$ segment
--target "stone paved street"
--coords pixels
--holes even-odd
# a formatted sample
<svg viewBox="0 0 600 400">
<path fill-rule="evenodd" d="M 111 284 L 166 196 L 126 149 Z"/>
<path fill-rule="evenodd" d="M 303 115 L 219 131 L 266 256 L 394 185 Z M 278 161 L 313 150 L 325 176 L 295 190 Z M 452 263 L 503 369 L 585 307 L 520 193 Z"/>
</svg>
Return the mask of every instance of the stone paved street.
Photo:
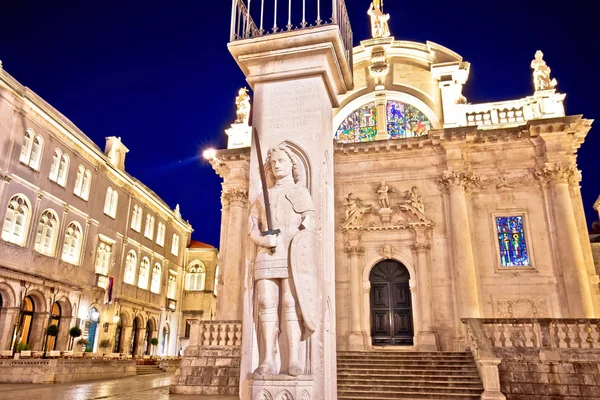
<svg viewBox="0 0 600 400">
<path fill-rule="evenodd" d="M 92 399 L 117 400 L 236 400 L 237 396 L 195 396 L 169 395 L 169 386 L 172 374 L 155 374 L 151 375 L 137 376 L 118 379 L 103 380 L 62 384 L 46 384 L 42 385 L 26 384 L 0 384 L 0 398 L 14 400 L 87 400 Z"/>
</svg>

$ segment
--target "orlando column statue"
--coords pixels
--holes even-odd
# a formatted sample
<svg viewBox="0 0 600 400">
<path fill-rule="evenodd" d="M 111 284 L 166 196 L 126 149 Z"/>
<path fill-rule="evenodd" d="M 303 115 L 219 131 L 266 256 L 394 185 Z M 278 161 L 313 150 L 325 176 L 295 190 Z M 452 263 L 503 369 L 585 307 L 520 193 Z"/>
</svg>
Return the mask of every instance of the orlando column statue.
<svg viewBox="0 0 600 400">
<path fill-rule="evenodd" d="M 291 150 L 283 144 L 268 150 L 265 166 L 260 165 L 263 182 L 263 192 L 252 206 L 250 216 L 250 238 L 258 247 L 254 265 L 255 304 L 257 316 L 255 320 L 258 339 L 259 363 L 253 374 L 253 380 L 269 375 L 285 374 L 294 377 L 304 374 L 305 366 L 301 356 L 301 344 L 314 332 L 316 319 L 317 283 L 316 265 L 314 258 L 315 223 L 313 202 L 308 189 L 299 183 L 297 160 Z M 267 189 L 266 180 L 268 176 L 275 183 Z"/>
</svg>

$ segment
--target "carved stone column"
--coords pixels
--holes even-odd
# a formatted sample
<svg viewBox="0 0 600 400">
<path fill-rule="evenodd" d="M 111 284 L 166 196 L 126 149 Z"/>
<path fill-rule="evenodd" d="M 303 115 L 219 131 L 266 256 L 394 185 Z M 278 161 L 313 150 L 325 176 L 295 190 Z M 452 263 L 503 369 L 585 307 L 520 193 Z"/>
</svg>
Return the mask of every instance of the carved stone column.
<svg viewBox="0 0 600 400">
<path fill-rule="evenodd" d="M 431 300 L 432 293 L 431 290 L 431 284 L 429 270 L 429 255 L 431 247 L 429 244 L 417 239 L 417 243 L 414 245 L 413 250 L 416 256 L 417 262 L 417 288 L 420 306 L 419 311 L 421 319 L 421 329 L 418 335 L 418 347 L 420 351 L 438 351 L 438 346 L 437 337 L 433 327 L 433 316 Z"/>
<path fill-rule="evenodd" d="M 244 237 L 248 235 L 247 229 L 244 229 L 248 215 L 248 191 L 240 189 L 229 189 L 222 192 L 223 203 L 228 203 L 227 241 L 226 264 L 220 269 L 221 275 L 220 280 L 222 292 L 220 294 L 225 301 L 219 302 L 218 317 L 219 320 L 241 320 L 242 316 L 242 300 L 244 272 L 243 263 L 245 255 L 244 250 Z"/>
<path fill-rule="evenodd" d="M 11 346 L 14 327 L 17 322 L 19 313 L 19 308 L 16 307 L 10 308 L 9 307 L 0 309 L 0 350 L 9 350 Z"/>
<path fill-rule="evenodd" d="M 538 176 L 547 182 L 552 192 L 552 205 L 556 228 L 554 232 L 558 249 L 557 254 L 562 268 L 568 304 L 571 318 L 593 318 L 595 314 L 590 287 L 590 278 L 587 269 L 581 243 L 579 237 L 569 185 L 579 180 L 579 172 L 574 164 L 552 164 L 548 163 L 538 170 Z"/>
<path fill-rule="evenodd" d="M 364 255 L 364 250 L 361 246 L 359 235 L 354 235 L 348 241 L 346 248 L 346 254 L 350 261 L 349 270 L 349 276 L 350 302 L 351 308 L 350 323 L 349 350 L 365 350 L 365 336 L 362 328 L 361 317 L 361 306 L 362 302 L 361 293 L 362 280 L 361 273 L 361 260 Z"/>
<path fill-rule="evenodd" d="M 55 345 L 56 350 L 66 351 L 70 349 L 68 349 L 70 337 L 68 333 L 72 325 L 71 325 L 74 318 L 70 316 L 65 316 L 60 318 L 59 332 L 56 339 L 56 347 Z"/>
<path fill-rule="evenodd" d="M 122 338 L 119 351 L 122 353 L 126 353 L 129 354 L 130 352 L 132 340 L 132 326 L 130 325 L 128 326 L 122 326 Z"/>
<path fill-rule="evenodd" d="M 479 291 L 477 279 L 477 272 L 474 259 L 467 205 L 465 194 L 469 187 L 478 183 L 478 179 L 471 173 L 459 171 L 445 171 L 439 181 L 443 188 L 449 192 L 450 214 L 450 223 L 455 282 L 457 290 L 456 297 L 458 304 L 458 318 L 478 318 L 480 314 L 480 306 Z"/>
<path fill-rule="evenodd" d="M 134 349 L 134 356 L 142 356 L 145 354 L 144 351 L 145 341 L 146 329 L 145 327 L 143 328 L 138 329 L 137 336 L 137 349 Z"/>
</svg>

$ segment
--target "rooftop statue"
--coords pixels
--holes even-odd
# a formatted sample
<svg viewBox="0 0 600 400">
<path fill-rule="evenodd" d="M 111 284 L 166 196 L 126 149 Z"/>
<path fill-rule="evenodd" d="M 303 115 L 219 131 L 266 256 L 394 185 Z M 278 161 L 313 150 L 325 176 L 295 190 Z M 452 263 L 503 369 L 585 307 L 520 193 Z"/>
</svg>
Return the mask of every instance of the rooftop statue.
<svg viewBox="0 0 600 400">
<path fill-rule="evenodd" d="M 388 22 L 390 18 L 390 14 L 384 14 L 382 10 L 382 0 L 374 0 L 371 4 L 368 13 L 371 19 L 372 34 L 373 38 L 385 38 L 390 36 L 390 30 L 389 32 Z"/>
<path fill-rule="evenodd" d="M 535 59 L 531 63 L 531 67 L 534 71 L 533 72 L 533 77 L 535 89 L 537 91 L 552 89 L 556 87 L 557 83 L 556 79 L 551 79 L 550 76 L 551 70 L 543 59 L 543 55 L 542 51 L 538 50 L 535 55 Z"/>
<path fill-rule="evenodd" d="M 238 93 L 238 96 L 236 97 L 237 115 L 236 123 L 242 123 L 248 126 L 251 107 L 250 102 L 250 97 L 246 88 L 241 88 Z"/>
</svg>

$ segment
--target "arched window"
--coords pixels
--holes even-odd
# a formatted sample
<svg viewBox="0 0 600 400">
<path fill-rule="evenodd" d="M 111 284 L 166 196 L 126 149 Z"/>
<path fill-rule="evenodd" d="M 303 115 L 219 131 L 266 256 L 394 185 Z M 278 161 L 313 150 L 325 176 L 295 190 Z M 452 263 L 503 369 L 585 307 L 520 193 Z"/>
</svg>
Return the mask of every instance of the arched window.
<svg viewBox="0 0 600 400">
<path fill-rule="evenodd" d="M 118 200 L 118 193 L 116 189 L 109 187 L 107 190 L 105 199 L 104 212 L 107 215 L 115 219 L 117 210 Z"/>
<path fill-rule="evenodd" d="M 80 164 L 77 171 L 76 179 L 74 187 L 74 192 L 77 196 L 81 197 L 81 193 L 83 185 L 83 179 L 85 171 L 84 167 Z"/>
<path fill-rule="evenodd" d="M 141 260 L 140 265 L 140 267 L 138 281 L 138 287 L 142 288 L 143 289 L 147 289 L 148 287 L 149 271 L 149 260 L 146 256 Z"/>
<path fill-rule="evenodd" d="M 138 228 L 137 230 L 138 224 L 138 215 L 139 217 L 138 211 L 140 208 L 137 204 L 133 206 L 133 209 L 131 221 L 131 229 L 132 229 L 139 232 Z"/>
<path fill-rule="evenodd" d="M 27 164 L 29 164 L 30 157 L 31 151 L 31 147 L 33 142 L 33 138 L 34 134 L 31 130 L 26 130 L 24 136 L 22 148 L 20 156 L 20 162 Z"/>
<path fill-rule="evenodd" d="M 173 272 L 169 271 L 169 275 L 167 285 L 167 298 L 171 299 L 175 299 L 176 298 L 177 286 L 176 287 L 177 278 L 175 274 Z"/>
<path fill-rule="evenodd" d="M 165 224 L 159 221 L 158 226 L 156 239 L 156 243 L 162 247 L 164 246 L 165 236 Z"/>
<path fill-rule="evenodd" d="M 179 243 L 180 239 L 179 237 L 175 232 L 172 237 L 172 241 L 171 252 L 173 255 L 177 256 L 179 251 Z"/>
<path fill-rule="evenodd" d="M 30 215 L 30 204 L 26 197 L 21 195 L 17 195 L 12 197 L 7 206 L 5 219 L 3 224 L 2 239 L 20 246 L 25 246 L 26 242 L 29 225 Z"/>
<path fill-rule="evenodd" d="M 67 227 L 65 234 L 63 245 L 62 254 L 62 260 L 69 263 L 74 265 L 78 265 L 81 252 L 82 244 L 82 230 L 80 225 L 75 222 L 71 222 Z"/>
<path fill-rule="evenodd" d="M 101 240 L 98 246 L 96 255 L 95 272 L 108 277 L 108 273 L 110 265 L 110 261 L 112 253 L 112 246 L 109 244 Z"/>
<path fill-rule="evenodd" d="M 156 293 L 160 293 L 161 279 L 161 265 L 157 263 L 156 263 L 153 269 L 152 273 L 151 288 L 151 292 Z"/>
<path fill-rule="evenodd" d="M 62 154 L 61 150 L 57 148 L 57 149 L 54 150 L 52 162 L 50 169 L 49 178 L 52 181 L 57 182 L 58 178 L 61 159 Z"/>
<path fill-rule="evenodd" d="M 219 266 L 218 264 L 215 268 L 214 288 L 213 291 L 214 295 L 217 296 L 218 283 L 219 273 Z"/>
<path fill-rule="evenodd" d="M 49 325 L 55 325 L 60 329 L 60 320 L 62 315 L 62 311 L 59 303 L 55 302 L 52 306 L 51 311 L 51 315 Z M 48 335 L 47 340 L 46 349 L 51 350 L 55 350 L 57 338 L 57 336 Z"/>
<path fill-rule="evenodd" d="M 203 263 L 199 261 L 195 261 L 189 266 L 187 275 L 186 276 L 186 291 L 202 291 L 205 289 L 205 285 L 206 269 Z"/>
<path fill-rule="evenodd" d="M 110 216 L 110 211 L 112 196 L 113 191 L 112 187 L 108 187 L 107 190 L 105 198 L 104 211 L 105 214 Z"/>
<path fill-rule="evenodd" d="M 28 296 L 24 298 L 22 306 L 22 315 L 19 328 L 20 336 L 18 342 L 29 343 L 30 335 L 32 326 L 33 318 L 35 311 L 35 307 L 32 296 Z"/>
<path fill-rule="evenodd" d="M 154 233 L 154 231 L 155 217 L 149 214 L 147 214 L 145 229 L 145 233 L 144 234 L 148 239 L 152 240 Z"/>
<path fill-rule="evenodd" d="M 34 250 L 42 254 L 49 256 L 54 256 L 58 233 L 59 224 L 57 214 L 52 210 L 45 210 L 42 214 L 38 223 L 35 242 L 34 246 Z"/>
<path fill-rule="evenodd" d="M 143 211 L 141 206 L 139 206 L 137 212 L 137 223 L 136 221 L 137 232 L 140 232 L 141 230 L 142 219 L 143 215 Z"/>
<path fill-rule="evenodd" d="M 127 255 L 126 259 L 125 268 L 124 278 L 124 282 L 131 285 L 135 284 L 135 280 L 137 260 L 137 255 L 132 249 Z"/>
<path fill-rule="evenodd" d="M 43 139 L 39 134 L 33 139 L 33 144 L 31 150 L 31 154 L 29 162 L 29 166 L 35 170 L 39 170 L 41 158 L 43 147 Z"/>
<path fill-rule="evenodd" d="M 86 169 L 83 179 L 83 182 L 81 191 L 81 195 L 80 197 L 85 200 L 88 200 L 90 192 L 92 176 L 91 171 Z"/>
<path fill-rule="evenodd" d="M 58 172 L 57 183 L 60 185 L 64 187 L 66 184 L 67 177 L 69 164 L 69 159 L 67 155 L 63 154 L 60 161 Z"/>
</svg>

